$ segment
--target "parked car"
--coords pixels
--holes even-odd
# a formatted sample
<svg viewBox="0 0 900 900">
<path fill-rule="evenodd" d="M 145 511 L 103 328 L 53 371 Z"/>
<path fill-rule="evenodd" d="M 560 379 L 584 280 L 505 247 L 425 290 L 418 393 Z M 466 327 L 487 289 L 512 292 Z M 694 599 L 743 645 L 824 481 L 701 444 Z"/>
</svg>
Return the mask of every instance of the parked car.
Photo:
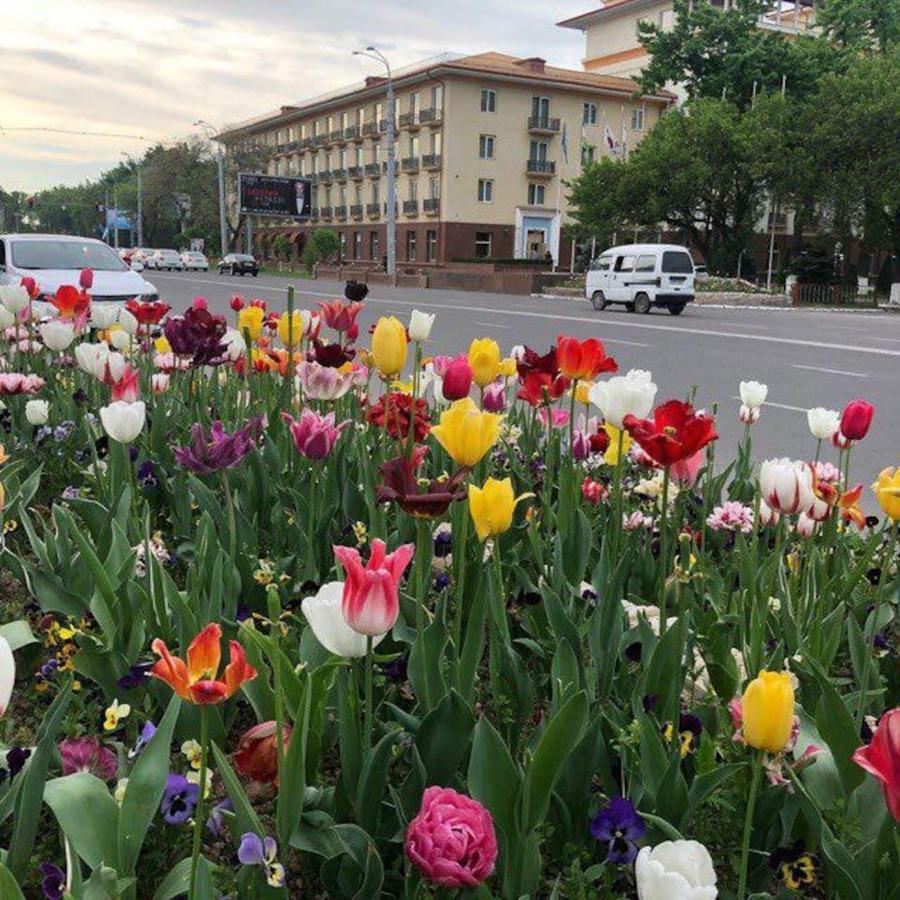
<svg viewBox="0 0 900 900">
<path fill-rule="evenodd" d="M 665 308 L 673 315 L 680 315 L 687 303 L 694 300 L 694 263 L 686 247 L 670 244 L 631 244 L 612 248 L 603 252 L 600 257 L 593 261 L 585 279 L 585 295 L 596 310 L 602 310 L 614 303 L 623 303 L 628 310 L 646 314 L 655 306 Z"/>
<path fill-rule="evenodd" d="M 249 254 L 231 253 L 221 259 L 218 265 L 218 271 L 220 275 L 229 272 L 233 275 L 240 275 L 251 274 L 258 277 L 259 271 L 259 264 L 255 257 Z"/>
<path fill-rule="evenodd" d="M 184 270 L 184 264 L 178 251 L 171 249 L 156 249 L 150 258 L 153 261 L 151 267 L 160 270 L 180 271 Z"/>
<path fill-rule="evenodd" d="M 709 277 L 708 269 L 706 265 L 701 264 L 699 265 L 695 265 L 694 270 L 694 275 L 695 281 L 700 281 L 707 280 Z"/>
<path fill-rule="evenodd" d="M 190 270 L 209 271 L 209 263 L 207 258 L 202 252 L 196 251 L 186 251 L 181 254 L 181 259 L 185 270 Z"/>
<path fill-rule="evenodd" d="M 23 277 L 34 278 L 42 294 L 53 295 L 61 285 L 77 285 L 80 271 L 85 268 L 93 269 L 93 285 L 90 292 L 95 301 L 124 301 L 136 297 L 146 301 L 158 300 L 158 292 L 155 286 L 138 274 L 144 267 L 134 259 L 129 267 L 109 245 L 96 239 L 54 234 L 0 234 L 0 284 L 18 284 Z"/>
</svg>

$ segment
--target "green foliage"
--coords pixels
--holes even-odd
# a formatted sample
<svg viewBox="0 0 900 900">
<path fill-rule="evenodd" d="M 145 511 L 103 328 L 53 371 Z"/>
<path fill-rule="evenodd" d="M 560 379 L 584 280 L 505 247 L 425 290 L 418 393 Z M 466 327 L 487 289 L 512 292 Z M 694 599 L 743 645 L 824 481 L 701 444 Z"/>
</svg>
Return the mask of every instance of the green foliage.
<svg viewBox="0 0 900 900">
<path fill-rule="evenodd" d="M 827 39 L 845 48 L 858 52 L 875 50 L 885 52 L 896 47 L 900 39 L 900 0 L 824 0 L 817 12 L 816 21 Z"/>
<path fill-rule="evenodd" d="M 336 232 L 327 228 L 317 228 L 310 235 L 303 252 L 303 262 L 308 272 L 312 272 L 317 263 L 330 261 L 336 257 L 340 250 L 340 241 Z"/>
</svg>

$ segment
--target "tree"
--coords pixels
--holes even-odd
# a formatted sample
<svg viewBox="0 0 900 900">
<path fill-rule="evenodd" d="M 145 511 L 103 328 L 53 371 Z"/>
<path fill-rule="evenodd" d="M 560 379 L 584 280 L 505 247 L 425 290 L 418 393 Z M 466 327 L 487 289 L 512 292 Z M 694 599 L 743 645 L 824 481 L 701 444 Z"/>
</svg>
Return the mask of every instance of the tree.
<svg viewBox="0 0 900 900">
<path fill-rule="evenodd" d="M 600 245 L 607 246 L 612 242 L 613 235 L 628 225 L 624 218 L 624 211 L 619 195 L 619 187 L 626 165 L 620 161 L 611 159 L 607 157 L 585 166 L 579 178 L 566 182 L 566 187 L 572 191 L 568 194 L 569 212 L 575 238 L 582 240 L 595 238 Z"/>
<path fill-rule="evenodd" d="M 821 28 L 826 39 L 838 45 L 858 52 L 875 50 L 885 53 L 900 43 L 900 0 L 826 0 L 817 14 L 817 25 Z"/>
<path fill-rule="evenodd" d="M 303 261 L 307 271 L 312 272 L 315 265 L 319 262 L 334 259 L 340 251 L 340 241 L 336 232 L 327 228 L 317 228 L 311 234 L 303 253 Z"/>
</svg>

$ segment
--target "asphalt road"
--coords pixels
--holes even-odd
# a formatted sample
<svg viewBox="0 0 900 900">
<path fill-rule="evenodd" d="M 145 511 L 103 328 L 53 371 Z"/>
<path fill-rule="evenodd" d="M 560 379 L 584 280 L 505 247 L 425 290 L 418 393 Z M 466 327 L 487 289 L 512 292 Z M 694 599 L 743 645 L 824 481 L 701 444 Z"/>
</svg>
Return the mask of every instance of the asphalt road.
<svg viewBox="0 0 900 900">
<path fill-rule="evenodd" d="M 585 302 L 493 294 L 373 287 L 360 323 L 363 331 L 380 315 L 393 314 L 405 322 L 414 307 L 437 313 L 429 353 L 454 353 L 466 348 L 473 337 L 492 336 L 504 351 L 519 343 L 543 350 L 561 333 L 602 339 L 623 372 L 630 368 L 650 369 L 659 388 L 657 400 L 682 397 L 696 385 L 696 406 L 709 409 L 717 402 L 721 451 L 731 455 L 744 429 L 737 419 L 739 381 L 755 379 L 769 384 L 769 398 L 753 431 L 755 455 L 811 458 L 815 447 L 806 422 L 806 408 L 821 406 L 840 410 L 847 401 L 860 396 L 875 404 L 876 413 L 871 433 L 854 451 L 851 477 L 869 484 L 886 465 L 900 465 L 900 315 L 894 313 L 688 307 L 679 318 L 659 310 L 644 316 L 625 312 L 621 306 L 597 313 Z M 265 299 L 272 309 L 284 308 L 289 280 L 277 276 L 237 277 L 207 273 L 153 273 L 147 274 L 165 300 L 181 311 L 199 294 L 207 298 L 212 308 L 232 317 L 227 303 L 234 293 Z M 298 279 L 295 283 L 298 303 L 315 308 L 317 301 L 342 296 L 342 284 Z M 822 458 L 835 458 L 830 448 Z"/>
</svg>

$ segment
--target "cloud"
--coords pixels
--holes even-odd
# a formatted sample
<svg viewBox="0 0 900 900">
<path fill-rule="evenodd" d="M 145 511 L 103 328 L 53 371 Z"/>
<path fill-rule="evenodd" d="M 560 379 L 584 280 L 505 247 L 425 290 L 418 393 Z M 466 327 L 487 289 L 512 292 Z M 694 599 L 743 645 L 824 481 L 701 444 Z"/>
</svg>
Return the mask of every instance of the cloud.
<svg viewBox="0 0 900 900">
<path fill-rule="evenodd" d="M 0 42 L 4 64 L 0 80 L 0 188 L 30 190 L 92 176 L 119 162 L 122 151 L 137 153 L 148 144 L 139 140 L 59 135 L 12 130 L 36 126 L 66 129 L 121 132 L 161 140 L 177 140 L 195 132 L 193 122 L 201 118 L 222 126 L 359 81 L 373 70 L 369 63 L 351 56 L 351 50 L 375 43 L 400 67 L 443 51 L 478 52 L 491 49 L 524 55 L 543 55 L 553 63 L 579 68 L 583 47 L 581 35 L 554 27 L 557 19 L 589 8 L 590 1 L 558 13 L 540 0 L 455 0 L 450 15 L 446 0 L 422 0 L 414 6 L 406 0 L 384 0 L 369 4 L 339 0 L 275 0 L 252 5 L 243 0 L 43 0 L 39 3 L 18 3 L 5 16 Z"/>
</svg>

